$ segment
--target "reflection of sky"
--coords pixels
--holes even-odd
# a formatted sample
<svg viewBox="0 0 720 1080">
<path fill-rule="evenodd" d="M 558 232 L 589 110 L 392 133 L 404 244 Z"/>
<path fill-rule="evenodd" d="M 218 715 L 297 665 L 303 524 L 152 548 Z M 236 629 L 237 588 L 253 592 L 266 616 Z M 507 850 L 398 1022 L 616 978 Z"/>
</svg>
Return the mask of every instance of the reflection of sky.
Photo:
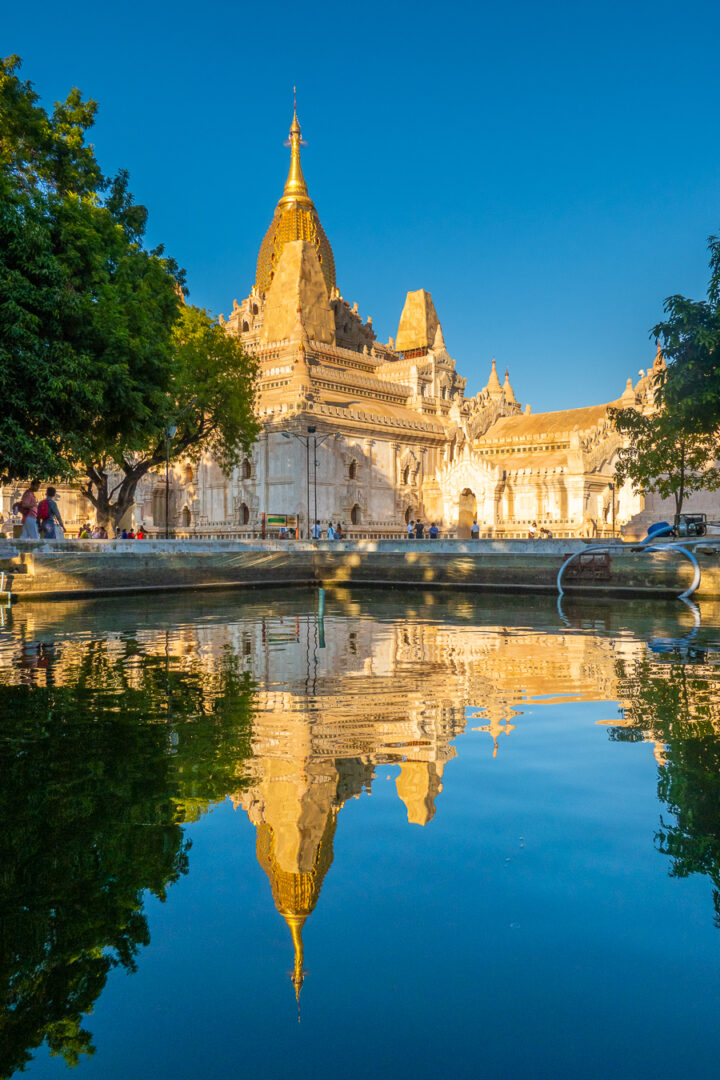
<svg viewBox="0 0 720 1080">
<path fill-rule="evenodd" d="M 707 883 L 700 877 L 674 881 L 652 843 L 658 820 L 657 765 L 647 744 L 610 742 L 605 723 L 620 724 L 618 674 L 649 656 L 643 635 L 564 627 L 538 606 L 540 630 L 518 620 L 499 598 L 473 622 L 454 620 L 452 609 L 418 612 L 413 623 L 371 618 L 369 598 L 353 610 L 328 598 L 324 650 L 305 594 L 282 605 L 299 612 L 275 617 L 239 600 L 168 631 L 161 628 L 175 601 L 138 606 L 136 638 L 145 650 L 167 650 L 171 666 L 203 664 L 209 673 L 227 646 L 245 659 L 256 683 L 248 789 L 191 825 L 190 873 L 171 888 L 166 903 L 148 902 L 152 943 L 140 955 L 137 975 L 112 977 L 89 1023 L 98 1051 L 77 1075 L 206 1077 L 237 1072 L 258 1077 L 475 1076 L 675 1077 L 709 1071 L 720 1047 L 715 1022 L 720 994 L 720 936 L 712 924 Z M 329 817 L 337 819 L 330 866 L 303 930 L 305 952 L 300 1027 L 288 974 L 293 964 L 290 936 L 255 852 L 260 830 L 272 829 L 278 855 L 272 870 L 311 874 Z M 105 623 L 133 621 L 120 607 L 96 621 L 87 608 L 58 627 L 54 678 L 66 678 L 82 647 L 74 635 L 80 624 L 85 642 Z M 45 615 L 18 610 L 2 657 L 28 656 L 28 642 L 50 637 Z M 40 1054 L 28 1076 L 59 1076 L 65 1069 Z M 43 683 L 46 668 L 2 669 Z M 128 637 L 128 625 L 115 625 L 115 648 Z"/>
</svg>

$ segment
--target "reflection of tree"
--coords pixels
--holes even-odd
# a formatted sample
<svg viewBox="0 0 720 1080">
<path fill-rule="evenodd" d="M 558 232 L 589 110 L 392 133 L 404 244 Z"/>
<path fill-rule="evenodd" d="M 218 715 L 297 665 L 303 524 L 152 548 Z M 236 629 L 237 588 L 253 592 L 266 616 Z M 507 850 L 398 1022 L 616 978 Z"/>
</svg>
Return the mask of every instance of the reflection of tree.
<svg viewBox="0 0 720 1080">
<path fill-rule="evenodd" d="M 711 666 L 687 666 L 681 663 L 657 664 L 645 660 L 628 670 L 621 665 L 619 672 L 619 690 L 625 706 L 623 725 L 610 729 L 611 739 L 631 741 L 647 738 L 664 745 L 658 785 L 658 795 L 675 817 L 675 823 L 668 824 L 661 817 L 661 826 L 656 835 L 658 849 L 672 859 L 671 875 L 681 877 L 696 873 L 706 874 L 712 882 L 716 924 L 720 925 L 720 674 Z"/>
<path fill-rule="evenodd" d="M 184 839 L 183 822 L 201 813 L 210 803 L 244 786 L 238 769 L 249 754 L 251 685 L 231 655 L 207 670 L 176 670 L 162 657 L 143 655 L 132 642 L 113 658 L 102 644 L 92 643 L 63 672 L 65 685 L 0 687 L 0 713 L 4 717 L 0 741 L 0 1015 L 0 1076 L 7 1077 L 31 1059 L 30 1051 L 46 1040 L 50 1050 L 75 1065 L 81 1053 L 93 1053 L 90 1034 L 81 1026 L 82 1015 L 91 1009 L 114 965 L 133 971 L 138 950 L 150 940 L 142 896 L 146 890 L 163 901 L 168 887 L 187 871 L 189 841 Z"/>
</svg>

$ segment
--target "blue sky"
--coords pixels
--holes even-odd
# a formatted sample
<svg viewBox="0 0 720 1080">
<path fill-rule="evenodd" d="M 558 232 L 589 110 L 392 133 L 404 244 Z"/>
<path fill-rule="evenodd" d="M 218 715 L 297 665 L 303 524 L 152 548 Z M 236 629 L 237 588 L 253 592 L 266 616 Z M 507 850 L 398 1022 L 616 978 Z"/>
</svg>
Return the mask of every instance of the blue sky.
<svg viewBox="0 0 720 1080">
<path fill-rule="evenodd" d="M 493 354 L 501 371 L 508 364 L 516 394 L 538 411 L 610 400 L 654 357 L 647 330 L 661 317 L 663 299 L 671 293 L 703 296 L 707 281 L 706 237 L 720 230 L 719 48 L 720 5 L 712 2 L 474 3 L 254 4 L 155 2 L 72 8 L 41 2 L 3 13 L 0 48 L 23 57 L 23 71 L 48 105 L 75 84 L 101 104 L 93 139 L 105 171 L 128 168 L 135 198 L 149 207 L 149 242 L 162 242 L 187 270 L 192 302 L 226 314 L 252 287 L 257 251 L 285 182 L 292 85 L 297 83 L 306 179 L 335 253 L 339 289 L 373 324 L 382 341 L 395 334 L 406 290 L 424 287 L 432 293 L 450 351 L 473 394 L 485 383 Z"/>
</svg>

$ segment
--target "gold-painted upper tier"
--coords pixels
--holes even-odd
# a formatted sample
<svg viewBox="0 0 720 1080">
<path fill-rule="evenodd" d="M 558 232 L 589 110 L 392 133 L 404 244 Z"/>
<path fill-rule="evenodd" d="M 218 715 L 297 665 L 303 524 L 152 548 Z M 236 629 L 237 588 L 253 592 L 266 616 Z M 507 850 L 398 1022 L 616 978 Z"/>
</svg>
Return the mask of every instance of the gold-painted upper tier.
<svg viewBox="0 0 720 1080">
<path fill-rule="evenodd" d="M 285 245 L 291 241 L 304 240 L 312 243 L 317 252 L 327 289 L 330 293 L 335 285 L 335 269 L 333 252 L 319 219 L 316 209 L 308 193 L 307 186 L 302 170 L 300 157 L 301 131 L 296 112 L 294 112 L 290 133 L 291 159 L 290 168 L 283 194 L 276 208 L 273 219 L 261 245 L 258 257 L 255 287 L 261 292 L 267 292 L 273 279 L 280 256 Z"/>
</svg>

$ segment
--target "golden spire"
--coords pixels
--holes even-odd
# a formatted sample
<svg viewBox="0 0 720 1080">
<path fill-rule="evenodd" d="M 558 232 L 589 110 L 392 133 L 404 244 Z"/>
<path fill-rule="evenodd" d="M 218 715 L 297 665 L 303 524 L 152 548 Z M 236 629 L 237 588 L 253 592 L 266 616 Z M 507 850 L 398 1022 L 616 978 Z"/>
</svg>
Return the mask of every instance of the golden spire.
<svg viewBox="0 0 720 1080">
<path fill-rule="evenodd" d="M 287 144 L 291 149 L 290 168 L 282 195 L 276 207 L 274 217 L 262 242 L 258 256 L 255 285 L 258 294 L 266 294 L 274 277 L 283 248 L 287 243 L 297 240 L 306 240 L 314 246 L 318 256 L 327 289 L 330 294 L 335 287 L 335 268 L 332 250 L 308 191 L 300 160 L 300 147 L 305 145 L 301 137 L 301 131 L 294 100 L 293 105 L 293 116 Z"/>
<path fill-rule="evenodd" d="M 289 133 L 288 144 L 291 148 L 291 159 L 289 172 L 285 185 L 283 195 L 278 205 L 282 206 L 295 203 L 312 206 L 312 201 L 309 196 L 306 182 L 302 170 L 300 152 L 301 145 L 306 145 L 302 139 L 300 126 L 297 115 L 295 96 L 295 87 L 293 87 L 294 98 L 293 103 L 293 117 Z"/>
</svg>

